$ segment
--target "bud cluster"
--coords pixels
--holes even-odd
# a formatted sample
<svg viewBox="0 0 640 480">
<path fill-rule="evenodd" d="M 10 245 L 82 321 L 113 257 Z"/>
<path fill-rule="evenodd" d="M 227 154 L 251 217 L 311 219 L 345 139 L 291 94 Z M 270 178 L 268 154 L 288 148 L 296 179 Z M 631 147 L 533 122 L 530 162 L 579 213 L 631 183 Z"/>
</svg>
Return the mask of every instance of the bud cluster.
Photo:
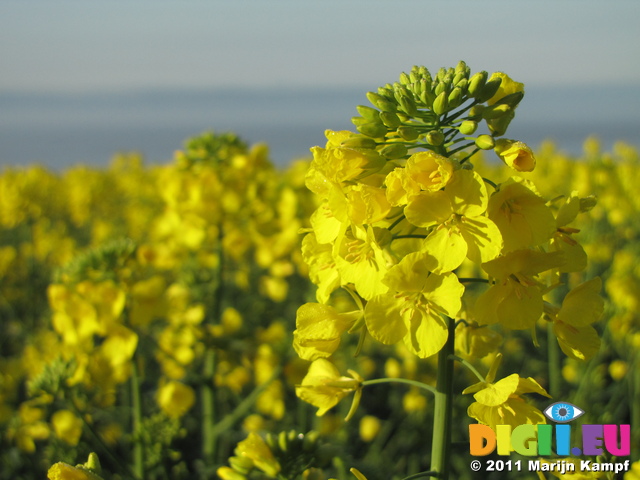
<svg viewBox="0 0 640 480">
<path fill-rule="evenodd" d="M 360 135 L 349 138 L 344 147 L 374 149 L 388 160 L 407 158 L 412 148 L 425 148 L 440 154 L 451 151 L 451 146 L 459 142 L 467 141 L 458 150 L 472 146 L 476 149 L 491 150 L 495 143 L 493 138 L 504 135 L 510 122 L 514 117 L 516 108 L 524 96 L 524 86 L 500 72 L 489 75 L 485 70 L 472 75 L 465 62 L 460 61 L 455 68 L 441 68 L 434 77 L 425 66 L 414 66 L 408 74 L 403 72 L 397 82 L 378 88 L 377 92 L 368 92 L 367 97 L 373 106 L 357 106 L 359 115 L 351 119 Z M 473 137 L 482 121 L 486 124 L 489 133 Z"/>
</svg>

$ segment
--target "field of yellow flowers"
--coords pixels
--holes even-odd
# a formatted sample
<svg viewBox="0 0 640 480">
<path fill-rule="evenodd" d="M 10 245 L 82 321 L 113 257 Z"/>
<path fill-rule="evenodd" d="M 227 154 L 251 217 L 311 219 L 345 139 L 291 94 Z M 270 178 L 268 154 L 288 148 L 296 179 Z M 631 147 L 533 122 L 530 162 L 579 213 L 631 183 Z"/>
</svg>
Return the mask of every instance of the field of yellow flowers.
<svg viewBox="0 0 640 480">
<path fill-rule="evenodd" d="M 621 143 L 604 153 L 595 138 L 586 139 L 581 158 L 569 157 L 548 142 L 536 150 L 504 136 L 525 88 L 504 74 L 471 73 L 463 62 L 432 76 L 423 66 L 368 95 L 373 106 L 357 107 L 356 132 L 327 132 L 327 144 L 285 169 L 274 168 L 265 145 L 248 146 L 234 133 L 206 133 L 188 140 L 170 164 L 149 166 L 137 154 L 118 154 L 108 169 L 78 166 L 58 173 L 39 167 L 4 169 L 0 182 L 0 479 L 111 479 L 269 479 L 556 478 L 623 478 L 610 472 L 472 471 L 468 425 L 511 425 L 551 423 L 544 409 L 554 402 L 568 402 L 584 411 L 581 424 L 631 424 L 630 452 L 617 460 L 604 448 L 599 463 L 640 460 L 640 248 L 640 159 L 637 150 Z M 534 459 L 516 448 L 510 458 L 493 454 L 483 459 Z M 632 464 L 624 479 L 640 479 L 640 464 Z"/>
</svg>

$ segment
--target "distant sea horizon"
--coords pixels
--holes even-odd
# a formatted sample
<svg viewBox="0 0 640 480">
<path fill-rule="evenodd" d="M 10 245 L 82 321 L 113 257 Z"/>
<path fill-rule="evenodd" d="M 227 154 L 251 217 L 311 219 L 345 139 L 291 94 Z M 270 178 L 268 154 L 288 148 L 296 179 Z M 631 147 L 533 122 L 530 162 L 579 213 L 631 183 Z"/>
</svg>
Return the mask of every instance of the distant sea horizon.
<svg viewBox="0 0 640 480">
<path fill-rule="evenodd" d="M 106 168 L 115 153 L 139 151 L 150 165 L 171 162 L 175 151 L 182 149 L 186 140 L 207 131 L 235 133 L 249 144 L 264 142 L 269 146 L 271 159 L 277 166 L 285 166 L 295 159 L 310 157 L 309 147 L 325 144 L 324 130 L 355 129 L 350 120 L 359 104 L 368 105 L 365 88 L 231 88 L 205 89 L 165 89 L 114 92 L 50 93 L 0 92 L 0 163 L 2 167 L 39 164 L 56 171 L 80 164 Z M 536 150 L 544 140 L 553 140 L 558 150 L 574 156 L 581 156 L 583 141 L 591 135 L 600 139 L 603 151 L 610 151 L 615 141 L 622 141 L 640 149 L 640 87 L 634 85 L 590 86 L 529 87 L 506 136 L 524 141 Z"/>
</svg>

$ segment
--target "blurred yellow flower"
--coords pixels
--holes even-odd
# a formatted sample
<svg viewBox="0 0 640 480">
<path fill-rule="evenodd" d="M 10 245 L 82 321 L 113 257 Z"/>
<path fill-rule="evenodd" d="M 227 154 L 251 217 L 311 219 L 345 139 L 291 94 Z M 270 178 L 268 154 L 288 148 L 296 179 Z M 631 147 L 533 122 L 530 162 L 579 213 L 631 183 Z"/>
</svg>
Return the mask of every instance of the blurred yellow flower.
<svg viewBox="0 0 640 480">
<path fill-rule="evenodd" d="M 51 416 L 51 423 L 56 436 L 68 444 L 73 446 L 77 445 L 82 434 L 83 423 L 81 418 L 77 417 L 74 413 L 68 410 L 59 410 Z"/>
<path fill-rule="evenodd" d="M 183 416 L 193 405 L 195 401 L 195 394 L 192 388 L 178 381 L 172 380 L 164 383 L 158 390 L 157 397 L 158 405 L 167 416 L 175 418 Z"/>
</svg>

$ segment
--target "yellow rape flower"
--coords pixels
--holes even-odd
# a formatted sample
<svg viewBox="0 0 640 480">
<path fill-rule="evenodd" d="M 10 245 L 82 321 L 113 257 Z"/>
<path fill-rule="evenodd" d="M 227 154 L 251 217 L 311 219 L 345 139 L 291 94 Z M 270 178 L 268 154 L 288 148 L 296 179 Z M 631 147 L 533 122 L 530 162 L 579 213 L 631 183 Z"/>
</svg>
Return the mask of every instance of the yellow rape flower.
<svg viewBox="0 0 640 480">
<path fill-rule="evenodd" d="M 387 230 L 376 227 L 353 226 L 352 228 L 347 229 L 337 242 L 337 255 L 334 256 L 342 284 L 353 283 L 357 291 L 363 298 L 368 299 L 387 290 L 386 286 L 382 283 L 382 279 L 386 273 L 390 261 L 388 255 L 381 246 L 391 236 Z"/>
<path fill-rule="evenodd" d="M 564 252 L 566 259 L 566 263 L 558 269 L 562 273 L 582 271 L 587 267 L 587 256 L 583 248 L 572 236 L 580 230 L 568 226 L 577 216 L 580 212 L 583 201 L 578 195 L 575 190 L 567 199 L 565 203 L 561 205 L 556 214 L 556 231 L 551 241 L 551 246 L 556 250 Z"/>
<path fill-rule="evenodd" d="M 486 382 L 480 382 L 464 390 L 463 394 L 474 393 L 475 402 L 468 407 L 468 415 L 483 424 L 488 425 L 493 428 L 500 423 L 514 427 L 521 424 L 535 424 L 546 423 L 545 417 L 540 410 L 528 404 L 520 395 L 527 393 L 536 393 L 550 398 L 550 394 L 532 378 L 523 378 L 516 374 L 512 374 L 492 384 L 489 374 Z"/>
<path fill-rule="evenodd" d="M 53 465 L 48 471 L 47 476 L 49 480 L 102 480 L 100 463 L 96 454 L 95 453 L 91 453 L 88 460 L 85 464 L 81 464 L 74 467 L 63 462 L 59 462 Z"/>
<path fill-rule="evenodd" d="M 255 466 L 269 476 L 274 477 L 280 472 L 281 467 L 266 443 L 260 436 L 252 432 L 248 436 L 245 440 L 239 442 L 235 450 L 236 455 L 246 458 L 251 460 Z"/>
<path fill-rule="evenodd" d="M 383 281 L 389 288 L 388 293 L 378 295 L 370 299 L 365 308 L 365 319 L 367 327 L 373 338 L 385 344 L 394 344 L 402 340 L 410 351 L 421 358 L 425 358 L 435 354 L 444 346 L 448 336 L 447 324 L 441 315 L 455 316 L 461 308 L 461 298 L 465 288 L 451 272 L 440 275 L 431 273 L 434 263 L 423 253 L 416 252 L 408 255 L 397 265 L 390 268 Z"/>
<path fill-rule="evenodd" d="M 437 226 L 424 241 L 421 250 L 430 254 L 436 259 L 438 265 L 432 269 L 436 273 L 454 271 L 467 257 L 477 264 L 489 261 L 497 257 L 502 249 L 502 237 L 500 231 L 494 222 L 483 215 L 488 205 L 488 194 L 482 178 L 478 173 L 468 170 L 457 170 L 444 190 L 434 192 L 423 192 L 411 198 L 404 212 L 408 221 L 412 224 L 421 227 Z"/>
<path fill-rule="evenodd" d="M 315 303 L 306 303 L 299 308 L 296 315 L 296 329 L 293 333 L 294 338 L 293 345 L 300 358 L 311 361 L 323 357 L 328 357 L 339 347 L 341 335 L 352 326 L 357 318 L 361 315 L 360 311 L 345 313 L 339 313 L 331 306 Z"/>
<path fill-rule="evenodd" d="M 499 186 L 499 190 L 493 194 L 489 200 L 487 211 L 489 218 L 498 226 L 503 238 L 505 252 L 521 248 L 537 246 L 549 240 L 554 234 L 556 230 L 555 220 L 551 211 L 544 201 L 537 193 L 531 183 L 523 179 L 511 178 Z"/>
<path fill-rule="evenodd" d="M 476 320 L 481 324 L 488 325 L 498 323 L 510 329 L 523 329 L 532 328 L 543 312 L 543 287 L 535 278 L 539 273 L 562 265 L 565 260 L 561 252 L 542 252 L 534 250 L 523 249 L 511 252 L 481 266 L 491 278 L 493 283 L 489 289 L 478 297 L 474 312 Z"/>
<path fill-rule="evenodd" d="M 308 233 L 304 238 L 302 242 L 302 255 L 305 262 L 309 267 L 309 276 L 312 282 L 318 287 L 316 293 L 316 299 L 320 302 L 325 303 L 328 301 L 330 294 L 340 286 L 340 275 L 336 267 L 336 263 L 332 253 L 332 246 L 327 243 L 319 243 L 314 233 Z"/>
<path fill-rule="evenodd" d="M 498 79 L 502 79 L 500 85 L 497 91 L 492 98 L 487 101 L 488 106 L 494 104 L 506 96 L 511 94 L 520 92 L 524 92 L 524 84 L 513 80 L 506 74 L 502 72 L 494 72 L 488 80 L 491 81 Z"/>
<path fill-rule="evenodd" d="M 303 379 L 300 385 L 296 386 L 296 395 L 303 400 L 313 405 L 318 408 L 317 415 L 321 416 L 352 392 L 355 392 L 351 414 L 354 410 L 353 406 L 357 406 L 361 395 L 361 386 L 363 379 L 356 372 L 349 370 L 351 377 L 341 376 L 337 368 L 328 360 L 321 358 L 311 363 L 307 374 Z"/>
<path fill-rule="evenodd" d="M 504 163 L 511 168 L 519 172 L 529 172 L 533 171 L 536 165 L 536 160 L 531 148 L 521 141 L 511 140 L 502 138 L 496 141 L 494 149 L 495 152 Z"/>
<path fill-rule="evenodd" d="M 596 354 L 600 346 L 600 341 L 597 331 L 590 325 L 600 318 L 604 310 L 604 300 L 599 294 L 602 288 L 602 282 L 599 277 L 595 277 L 571 290 L 565 297 L 560 308 L 556 311 L 551 307 L 547 307 L 547 313 L 554 319 L 553 329 L 562 350 L 569 357 L 581 360 L 589 359 Z"/>
</svg>

